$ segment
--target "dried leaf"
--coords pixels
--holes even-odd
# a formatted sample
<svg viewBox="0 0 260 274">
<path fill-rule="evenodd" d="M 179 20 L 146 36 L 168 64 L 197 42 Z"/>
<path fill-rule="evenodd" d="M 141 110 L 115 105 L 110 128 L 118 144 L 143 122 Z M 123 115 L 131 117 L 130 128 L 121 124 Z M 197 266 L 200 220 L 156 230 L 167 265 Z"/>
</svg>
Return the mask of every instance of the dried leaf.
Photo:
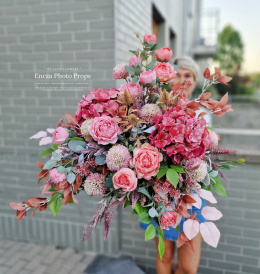
<svg viewBox="0 0 260 274">
<path fill-rule="evenodd" d="M 76 179 L 74 183 L 74 193 L 78 190 L 82 183 L 82 178 L 78 173 L 76 176 Z"/>
<path fill-rule="evenodd" d="M 68 113 L 65 113 L 66 118 L 69 123 L 73 125 L 77 125 L 77 119 L 72 115 Z"/>
</svg>

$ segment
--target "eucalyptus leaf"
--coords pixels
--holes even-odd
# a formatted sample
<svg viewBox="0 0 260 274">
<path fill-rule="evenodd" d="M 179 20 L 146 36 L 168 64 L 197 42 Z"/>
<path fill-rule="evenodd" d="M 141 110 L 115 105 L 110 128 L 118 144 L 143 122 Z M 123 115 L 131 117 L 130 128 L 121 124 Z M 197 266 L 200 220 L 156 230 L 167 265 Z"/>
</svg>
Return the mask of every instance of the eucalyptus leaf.
<svg viewBox="0 0 260 274">
<path fill-rule="evenodd" d="M 56 167 L 57 163 L 57 161 L 52 159 L 49 160 L 44 164 L 43 169 L 45 169 L 49 170 L 55 167 Z"/>
<path fill-rule="evenodd" d="M 157 218 L 159 215 L 157 211 L 153 206 L 151 209 L 150 207 L 150 211 L 149 209 L 148 213 L 152 218 L 156 216 Z"/>
<path fill-rule="evenodd" d="M 135 74 L 134 68 L 133 68 L 129 66 L 126 66 L 124 67 L 128 73 L 132 76 L 136 75 Z"/>
<path fill-rule="evenodd" d="M 52 155 L 53 159 L 57 161 L 61 160 L 61 156 L 57 153 L 54 151 L 53 150 Z"/>
<path fill-rule="evenodd" d="M 157 61 L 157 59 L 156 59 L 152 61 L 146 66 L 146 70 L 150 70 L 148 69 L 152 70 L 154 66 Z"/>
<path fill-rule="evenodd" d="M 62 166 L 58 166 L 57 169 L 58 172 L 63 173 L 67 173 L 67 172 L 66 168 Z"/>
<path fill-rule="evenodd" d="M 108 176 L 104 184 L 104 186 L 108 188 L 112 188 L 113 186 L 112 176 Z"/>
<path fill-rule="evenodd" d="M 139 81 L 139 77 L 138 76 L 134 76 L 132 79 L 132 83 L 134 84 L 138 82 Z"/>
<path fill-rule="evenodd" d="M 99 165 L 104 165 L 105 164 L 106 156 L 107 155 L 97 155 L 99 156 L 95 156 L 95 162 Z"/>
<path fill-rule="evenodd" d="M 83 153 L 79 156 L 78 161 L 78 165 L 81 166 L 84 162 L 84 153 Z"/>
<path fill-rule="evenodd" d="M 71 184 L 75 181 L 76 177 L 74 173 L 72 172 L 71 172 L 67 174 L 67 181 Z"/>
<path fill-rule="evenodd" d="M 142 188 L 139 188 L 138 192 L 142 193 L 147 196 L 151 201 L 152 199 L 152 198 L 145 187 L 140 187 Z"/>
<path fill-rule="evenodd" d="M 75 152 L 77 151 L 76 147 L 79 146 L 84 147 L 82 148 L 86 148 L 86 145 L 84 141 L 78 140 L 70 140 L 68 144 L 69 148 L 73 151 Z"/>
</svg>

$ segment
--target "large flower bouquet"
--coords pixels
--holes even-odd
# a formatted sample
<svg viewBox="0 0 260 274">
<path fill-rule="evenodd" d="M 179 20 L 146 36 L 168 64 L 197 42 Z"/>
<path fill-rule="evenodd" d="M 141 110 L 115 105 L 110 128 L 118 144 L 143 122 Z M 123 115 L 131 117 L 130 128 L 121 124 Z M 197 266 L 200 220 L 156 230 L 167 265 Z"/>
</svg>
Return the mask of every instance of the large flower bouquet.
<svg viewBox="0 0 260 274">
<path fill-rule="evenodd" d="M 44 180 L 41 194 L 48 194 L 48 198 L 32 197 L 22 203 L 9 203 L 16 212 L 18 222 L 24 217 L 29 209 L 33 209 L 32 216 L 38 208 L 41 212 L 49 207 L 55 217 L 63 205 L 77 202 L 75 196 L 82 192 L 87 196 L 101 196 L 101 205 L 98 211 L 88 223 L 83 232 L 83 240 L 87 239 L 99 221 L 104 220 L 104 240 L 108 238 L 109 226 L 117 207 L 121 202 L 124 208 L 131 205 L 134 214 L 139 214 L 139 221 L 149 224 L 145 232 L 145 241 L 154 238 L 157 230 L 159 238 L 158 250 L 162 259 L 164 251 L 163 230 L 173 226 L 177 231 L 182 217 L 187 218 L 183 226 L 183 232 L 178 235 L 177 247 L 187 243 L 192 248 L 192 239 L 200 232 L 203 238 L 209 245 L 216 247 L 220 237 L 220 233 L 213 221 L 222 217 L 221 212 L 214 207 L 207 206 L 203 208 L 201 213 L 208 221 L 201 224 L 196 218 L 196 213 L 191 214 L 187 211 L 193 206 L 201 208 L 201 197 L 212 203 L 218 203 L 210 190 L 214 190 L 218 195 L 227 196 L 221 180 L 218 176 L 224 176 L 221 170 L 233 166 L 234 162 L 216 162 L 216 154 L 235 152 L 222 148 L 218 148 L 219 137 L 206 123 L 204 116 L 207 112 L 196 112 L 201 105 L 213 114 L 220 116 L 231 110 L 231 105 L 226 105 L 228 98 L 227 93 L 219 102 L 210 98 L 211 94 L 205 91 L 209 85 L 220 83 L 227 84 L 232 78 L 221 75 L 217 67 L 212 75 L 207 68 L 204 73 L 205 81 L 202 93 L 198 99 L 188 102 L 184 91 L 190 82 L 174 85 L 174 79 L 178 70 L 168 62 L 172 56 L 172 51 L 168 48 L 158 46 L 155 35 L 145 35 L 143 41 L 136 35 L 141 42 L 143 48 L 129 52 L 134 55 L 129 61 L 129 65 L 119 64 L 113 70 L 113 79 L 125 79 L 126 83 L 118 89 L 102 89 L 96 88 L 78 102 L 78 108 L 75 116 L 66 113 L 67 124 L 61 119 L 55 128 L 40 132 L 29 138 L 41 138 L 39 145 L 53 144 L 51 148 L 44 149 L 41 156 L 52 156 L 45 164 L 37 162 L 41 170 L 38 175 L 38 182 Z M 151 224 L 153 219 L 158 226 Z"/>
</svg>

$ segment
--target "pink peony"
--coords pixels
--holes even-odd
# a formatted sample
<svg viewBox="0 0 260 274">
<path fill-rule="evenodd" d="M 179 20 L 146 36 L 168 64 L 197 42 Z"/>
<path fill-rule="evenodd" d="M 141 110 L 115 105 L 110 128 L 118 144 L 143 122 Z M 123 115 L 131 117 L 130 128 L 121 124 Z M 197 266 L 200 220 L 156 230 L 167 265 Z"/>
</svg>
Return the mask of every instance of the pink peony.
<svg viewBox="0 0 260 274">
<path fill-rule="evenodd" d="M 168 63 L 156 62 L 154 68 L 152 69 L 156 72 L 156 76 L 160 79 L 161 82 L 165 82 L 170 81 L 174 79 L 177 73 L 174 69 L 173 66 Z"/>
<path fill-rule="evenodd" d="M 68 132 L 65 128 L 61 127 L 57 127 L 53 133 L 52 142 L 55 144 L 63 144 L 65 140 L 69 137 L 69 133 Z"/>
<path fill-rule="evenodd" d="M 106 145 L 111 143 L 115 144 L 118 138 L 118 135 L 122 134 L 121 133 L 121 131 L 116 120 L 114 118 L 108 116 L 104 116 L 100 117 L 97 117 L 93 119 L 92 123 L 88 126 L 88 130 L 93 139 L 98 142 L 98 144 Z"/>
<path fill-rule="evenodd" d="M 115 173 L 112 179 L 114 188 L 117 189 L 122 188 L 123 192 L 124 191 L 130 192 L 136 189 L 137 185 L 137 179 L 135 175 L 134 171 L 128 168 L 123 168 L 121 169 Z"/>
<path fill-rule="evenodd" d="M 139 148 L 135 148 L 133 152 L 133 158 L 131 159 L 130 164 L 135 167 L 135 170 L 139 179 L 143 178 L 147 180 L 150 180 L 152 176 L 156 176 L 158 172 L 160 167 L 160 163 L 163 159 L 163 157 L 161 153 L 159 153 L 158 149 L 154 147 L 147 143 L 145 143 Z"/>
<path fill-rule="evenodd" d="M 152 41 L 155 43 L 157 42 L 156 35 L 154 34 L 148 35 L 150 34 L 145 34 L 144 37 L 144 42 L 148 43 Z"/>
<path fill-rule="evenodd" d="M 49 172 L 50 180 L 54 182 L 54 183 L 58 183 L 63 181 L 66 180 L 66 175 L 67 174 L 58 172 L 56 168 L 53 169 Z"/>
<path fill-rule="evenodd" d="M 141 73 L 140 75 L 140 79 L 139 79 L 141 83 L 145 84 L 143 85 L 150 84 L 156 79 L 156 72 L 152 70 L 148 70 L 146 71 Z"/>
<path fill-rule="evenodd" d="M 117 171 L 124 167 L 128 167 L 129 166 L 129 162 L 131 158 L 131 156 L 127 147 L 124 146 L 119 144 L 120 145 L 116 145 L 109 149 L 108 153 L 106 155 L 106 163 L 110 171 Z"/>
<path fill-rule="evenodd" d="M 177 223 L 176 222 L 178 215 L 175 211 L 166 211 L 161 215 L 160 220 L 160 224 L 163 230 L 164 229 L 169 230 L 169 226 L 175 227 L 173 226 Z"/>
<path fill-rule="evenodd" d="M 135 55 L 129 59 L 129 66 L 135 66 L 136 64 L 141 62 L 141 59 L 138 55 L 138 57 Z"/>
<path fill-rule="evenodd" d="M 105 180 L 105 176 L 99 173 L 91 173 L 86 179 L 84 183 L 84 188 L 88 195 L 101 195 L 105 194 L 107 188 L 104 186 Z"/>
<path fill-rule="evenodd" d="M 220 136 L 217 134 L 212 130 L 211 129 L 207 129 L 211 139 L 210 148 L 216 148 L 218 145 L 218 141 L 220 140 Z"/>
<path fill-rule="evenodd" d="M 125 79 L 128 75 L 128 74 L 125 68 L 126 65 L 124 64 L 119 64 L 115 66 L 113 70 L 113 79 Z"/>
<path fill-rule="evenodd" d="M 186 175 L 189 177 L 187 178 L 191 183 L 195 183 L 200 182 L 206 177 L 207 171 L 207 165 L 202 159 L 198 158 L 194 158 L 187 160 L 185 163 L 185 167 Z"/>
<path fill-rule="evenodd" d="M 128 91 L 131 97 L 135 99 L 139 96 L 140 93 L 142 93 L 142 86 L 138 83 L 134 84 L 131 82 L 128 83 L 120 86 L 119 90 L 120 92 L 120 94 L 124 94 L 124 91 Z"/>
<path fill-rule="evenodd" d="M 182 107 L 178 106 L 167 111 L 163 116 L 155 117 L 154 121 L 156 122 L 155 129 L 150 136 L 150 143 L 158 148 L 160 148 L 165 151 L 167 155 L 171 157 L 172 161 L 177 164 L 179 164 L 181 160 L 185 159 L 196 158 L 194 157 L 204 158 L 206 150 L 209 148 L 210 142 L 210 137 L 206 128 L 206 122 L 204 118 L 199 119 L 195 118 L 183 111 Z"/>
<path fill-rule="evenodd" d="M 163 62 L 167 62 L 171 59 L 172 55 L 172 51 L 171 49 L 166 47 L 162 47 L 162 48 L 155 50 L 155 54 L 156 58 Z"/>
</svg>

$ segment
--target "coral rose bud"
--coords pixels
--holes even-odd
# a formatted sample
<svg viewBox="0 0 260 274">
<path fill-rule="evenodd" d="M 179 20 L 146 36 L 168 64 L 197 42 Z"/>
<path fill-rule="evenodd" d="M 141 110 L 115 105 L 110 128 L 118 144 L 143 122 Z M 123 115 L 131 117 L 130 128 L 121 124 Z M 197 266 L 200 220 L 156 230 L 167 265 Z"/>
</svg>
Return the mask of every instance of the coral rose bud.
<svg viewBox="0 0 260 274">
<path fill-rule="evenodd" d="M 163 47 L 155 51 L 155 54 L 156 58 L 163 62 L 166 62 L 170 60 L 172 56 L 172 54 L 173 54 L 171 49 L 166 47 Z"/>
</svg>

